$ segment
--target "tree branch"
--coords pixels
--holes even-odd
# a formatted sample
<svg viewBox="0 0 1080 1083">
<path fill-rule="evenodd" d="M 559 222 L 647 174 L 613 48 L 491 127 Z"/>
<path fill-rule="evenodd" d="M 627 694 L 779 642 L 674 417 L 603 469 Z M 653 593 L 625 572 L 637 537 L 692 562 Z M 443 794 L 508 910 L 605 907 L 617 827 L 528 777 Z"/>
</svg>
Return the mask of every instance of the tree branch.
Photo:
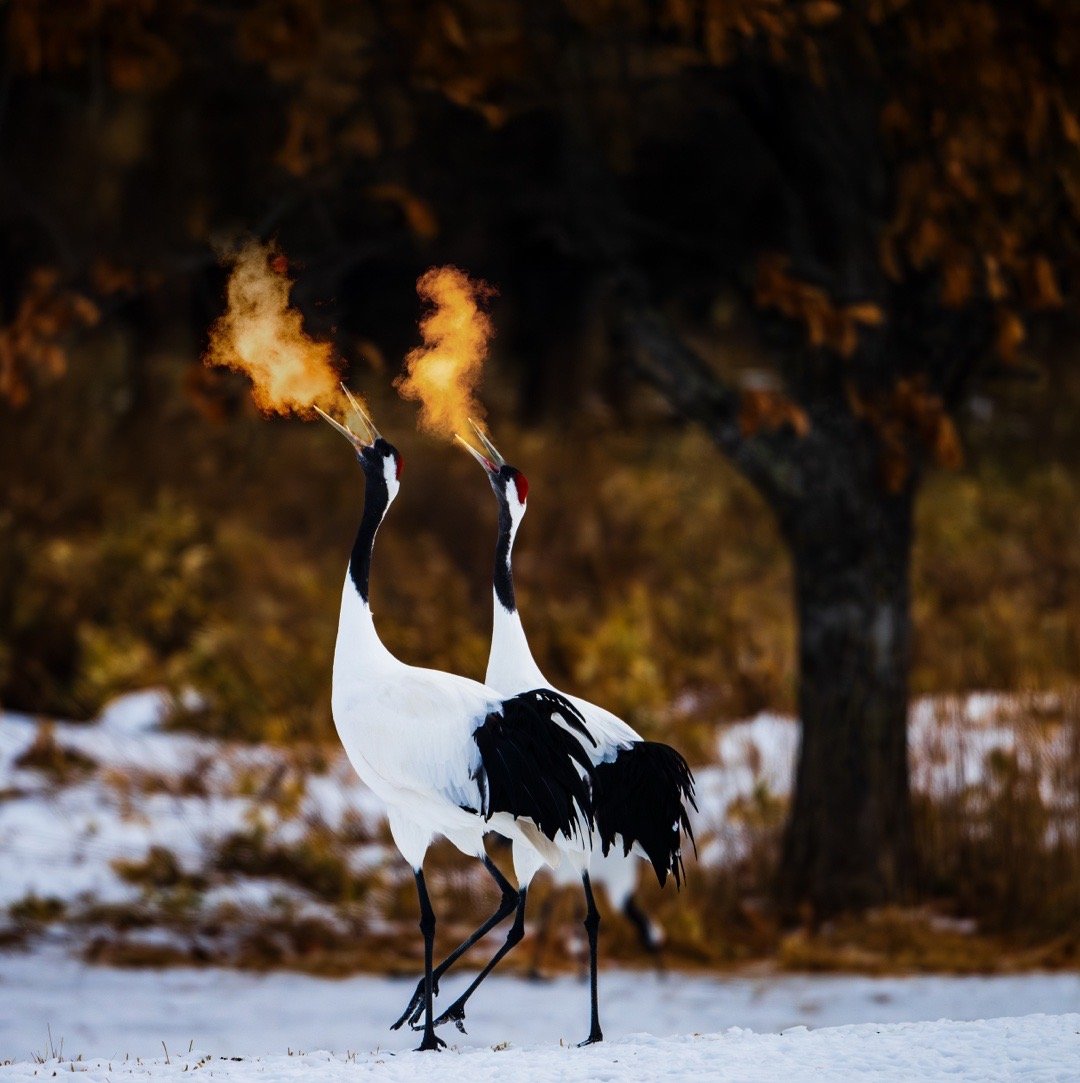
<svg viewBox="0 0 1080 1083">
<path fill-rule="evenodd" d="M 802 498 L 802 480 L 795 451 L 797 438 L 792 433 L 761 432 L 746 434 L 740 424 L 740 394 L 707 366 L 699 356 L 687 347 L 659 314 L 647 308 L 626 304 L 618 314 L 619 332 L 632 365 L 639 375 L 656 389 L 681 416 L 701 424 L 736 467 L 778 510 L 786 510 Z"/>
</svg>

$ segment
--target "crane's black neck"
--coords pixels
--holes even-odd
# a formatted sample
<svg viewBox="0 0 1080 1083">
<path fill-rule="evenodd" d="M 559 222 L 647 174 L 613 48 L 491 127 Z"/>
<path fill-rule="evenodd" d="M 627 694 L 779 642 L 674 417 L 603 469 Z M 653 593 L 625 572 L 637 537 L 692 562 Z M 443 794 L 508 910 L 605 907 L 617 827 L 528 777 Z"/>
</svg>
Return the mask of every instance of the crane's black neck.
<svg viewBox="0 0 1080 1083">
<path fill-rule="evenodd" d="M 506 496 L 500 494 L 499 503 L 499 531 L 496 549 L 493 580 L 494 590 L 499 603 L 510 613 L 516 612 L 516 603 L 511 566 L 512 530 L 512 520 Z"/>
<path fill-rule="evenodd" d="M 350 577 L 364 603 L 368 605 L 370 568 L 374 539 L 389 504 L 389 494 L 386 481 L 381 471 L 377 472 L 365 470 L 365 495 L 363 516 L 354 543 L 350 559 L 349 570 Z"/>
</svg>

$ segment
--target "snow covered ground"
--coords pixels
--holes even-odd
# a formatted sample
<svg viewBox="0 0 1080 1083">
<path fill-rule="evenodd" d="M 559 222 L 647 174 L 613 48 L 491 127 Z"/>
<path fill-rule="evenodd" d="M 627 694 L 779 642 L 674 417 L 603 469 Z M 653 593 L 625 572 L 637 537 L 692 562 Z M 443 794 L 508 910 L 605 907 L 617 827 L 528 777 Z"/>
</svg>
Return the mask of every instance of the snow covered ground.
<svg viewBox="0 0 1080 1083">
<path fill-rule="evenodd" d="M 122 970 L 81 965 L 53 949 L 25 955 L 0 956 L 0 1059 L 26 1061 L 63 1041 L 64 1057 L 102 1058 L 116 1066 L 127 1056 L 148 1059 L 195 1049 L 214 1057 L 261 1057 L 298 1051 L 331 1050 L 338 1054 L 405 1053 L 417 1043 L 416 1035 L 390 1032 L 387 1025 L 411 993 L 412 981 L 359 976 L 340 981 L 283 973 L 259 976 L 217 969 Z M 711 1051 L 694 1053 L 722 1068 L 730 1045 L 736 1064 L 760 1054 L 779 1068 L 786 1056 L 784 1043 L 752 1042 L 749 1033 L 731 1034 L 729 1028 L 791 1036 L 793 1028 L 863 1025 L 909 1024 L 940 1019 L 966 1020 L 1045 1013 L 1072 1019 L 1073 1081 L 1080 1077 L 1080 976 L 1055 974 L 972 977 L 865 978 L 840 976 L 778 976 L 724 979 L 611 971 L 601 975 L 603 1020 L 607 1039 L 626 1044 L 636 1035 L 713 1034 Z M 443 1036 L 461 1050 L 484 1050 L 501 1043 L 552 1050 L 581 1038 L 587 1030 L 587 986 L 569 977 L 540 983 L 495 975 L 470 1004 L 467 1036 L 445 1027 Z M 835 1036 L 805 1051 L 805 1056 L 843 1054 L 842 1044 Z M 664 1045 L 648 1041 L 648 1064 L 662 1062 Z M 949 1048 L 964 1049 L 969 1039 L 949 1030 Z M 863 1028 L 857 1044 L 873 1047 L 873 1028 Z M 462 975 L 441 990 L 452 997 L 467 977 Z M 923 1041 L 911 1027 L 903 1032 L 918 1047 Z M 873 1055 L 885 1057 L 895 1043 L 885 1042 Z M 469 1071 L 487 1071 L 481 1062 L 469 1060 Z M 786 1078 L 734 1073 L 733 1078 Z"/>
<path fill-rule="evenodd" d="M 473 1083 L 511 1080 L 579 1082 L 583 1081 L 739 1080 L 743 1083 L 819 1083 L 942 1081 L 982 1083 L 1023 1080 L 1027 1083 L 1075 1083 L 1080 1016 L 1029 1016 L 1024 1018 L 966 1023 L 945 1022 L 883 1026 L 865 1025 L 813 1031 L 797 1030 L 780 1035 L 759 1035 L 745 1030 L 674 1038 L 639 1036 L 582 1049 L 555 1046 L 443 1052 L 436 1061 L 433 1054 L 335 1054 L 327 1052 L 214 1060 L 199 1050 L 146 1060 L 22 1063 L 0 1067 L 2 1083 L 35 1083 L 69 1070 L 97 1083 L 108 1083 L 119 1077 L 166 1080 L 198 1071 L 231 1083 L 274 1083 L 317 1075 L 325 1083 L 363 1079 L 401 1081 L 432 1078 Z"/>
<path fill-rule="evenodd" d="M 35 769 L 18 766 L 18 759 L 35 740 L 41 725 L 37 719 L 11 713 L 0 716 L 0 789 L 6 796 L 0 803 L 0 908 L 31 894 L 43 897 L 117 902 L 135 899 L 140 892 L 118 875 L 113 862 L 143 858 L 152 844 L 169 848 L 190 871 L 198 870 L 215 841 L 250 826 L 274 811 L 267 788 L 290 767 L 286 756 L 270 748 L 232 745 L 197 736 L 158 730 L 169 704 L 164 694 L 148 691 L 117 699 L 94 724 L 49 723 L 56 744 L 92 760 L 95 768 L 62 784 Z M 343 757 L 326 772 L 304 779 L 306 793 L 291 818 L 294 831 L 316 821 L 338 829 L 347 813 L 375 831 L 382 818 L 381 804 L 354 776 Z"/>
<path fill-rule="evenodd" d="M 489 1049 L 450 1049 L 440 1054 L 323 1051 L 248 1058 L 212 1056 L 201 1050 L 162 1053 L 151 1059 L 118 1058 L 73 1062 L 54 1060 L 0 1065 L 0 1083 L 36 1083 L 70 1071 L 98 1083 L 109 1083 L 117 1077 L 166 1080 L 200 1072 L 230 1083 L 281 1083 L 315 1074 L 325 1083 L 370 1079 L 396 1081 L 438 1078 L 449 1083 L 518 1080 L 579 1082 L 739 1080 L 743 1083 L 817 1083 L 823 1079 L 835 1083 L 904 1083 L 1024 1081 L 1028 1083 L 1075 1083 L 1080 1050 L 1080 1015 L 1029 1017 L 986 1021 L 847 1026 L 813 1031 L 797 1029 L 776 1035 L 733 1029 L 715 1034 L 660 1038 L 640 1034 L 583 1049 L 554 1045 L 517 1047 L 497 1045 Z"/>
</svg>

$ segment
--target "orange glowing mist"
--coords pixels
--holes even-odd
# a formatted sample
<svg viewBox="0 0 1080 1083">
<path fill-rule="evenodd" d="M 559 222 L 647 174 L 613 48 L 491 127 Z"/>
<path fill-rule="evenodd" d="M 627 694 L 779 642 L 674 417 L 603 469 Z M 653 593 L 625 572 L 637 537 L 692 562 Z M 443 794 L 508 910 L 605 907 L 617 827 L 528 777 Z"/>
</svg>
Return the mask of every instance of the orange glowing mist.
<svg viewBox="0 0 1080 1083">
<path fill-rule="evenodd" d="M 419 428 L 435 435 L 450 437 L 456 432 L 466 432 L 469 418 L 483 418 L 484 410 L 476 394 L 494 327 L 491 318 L 481 307 L 496 291 L 482 281 L 470 279 L 466 273 L 453 266 L 431 268 L 417 280 L 417 293 L 431 307 L 419 324 L 424 345 L 414 349 L 405 358 L 406 373 L 393 382 L 400 395 L 420 403 Z"/>
<path fill-rule="evenodd" d="M 304 332 L 300 313 L 289 305 L 290 280 L 285 257 L 273 246 L 250 241 L 228 257 L 232 267 L 227 288 L 227 310 L 211 328 L 209 349 L 204 359 L 207 364 L 237 369 L 252 379 L 254 404 L 265 414 L 294 414 L 312 419 L 315 404 L 330 412 L 341 414 L 349 409 L 339 388 L 339 376 L 331 344 L 312 339 Z"/>
</svg>

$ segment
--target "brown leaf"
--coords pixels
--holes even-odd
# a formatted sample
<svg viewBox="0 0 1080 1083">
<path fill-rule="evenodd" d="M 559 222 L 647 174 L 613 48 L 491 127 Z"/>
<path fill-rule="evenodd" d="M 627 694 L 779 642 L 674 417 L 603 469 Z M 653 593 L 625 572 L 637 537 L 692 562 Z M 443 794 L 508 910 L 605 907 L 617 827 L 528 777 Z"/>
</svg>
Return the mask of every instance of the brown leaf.
<svg viewBox="0 0 1080 1083">
<path fill-rule="evenodd" d="M 440 227 L 434 210 L 428 202 L 411 192 L 402 185 L 394 183 L 385 183 L 371 186 L 367 190 L 367 194 L 373 199 L 392 203 L 400 209 L 411 231 L 418 237 L 428 241 L 438 235 Z"/>
<path fill-rule="evenodd" d="M 103 296 L 109 296 L 114 294 L 131 292 L 135 286 L 135 279 L 132 271 L 103 257 L 96 260 L 90 268 L 90 279 L 97 294 Z"/>
<path fill-rule="evenodd" d="M 952 308 L 960 308 L 972 299 L 974 285 L 971 267 L 967 261 L 954 260 L 945 263 L 942 269 L 941 301 L 944 306 Z"/>
<path fill-rule="evenodd" d="M 100 309 L 86 296 L 61 286 L 59 274 L 53 268 L 37 268 L 29 275 L 11 322 L 0 328 L 0 395 L 14 405 L 26 403 L 34 384 L 59 379 L 67 370 L 66 337 L 76 328 L 94 326 L 100 319 Z"/>
<path fill-rule="evenodd" d="M 995 348 L 998 356 L 1008 364 L 1016 360 L 1017 350 L 1026 337 L 1026 330 L 1023 322 L 1016 312 L 1003 308 L 999 312 Z"/>
<path fill-rule="evenodd" d="M 1080 121 L 1075 114 L 1063 102 L 1059 102 L 1059 117 L 1062 133 L 1067 141 L 1075 146 L 1080 144 Z"/>
<path fill-rule="evenodd" d="M 963 465 L 964 457 L 962 445 L 957 428 L 951 417 L 943 413 L 938 420 L 933 447 L 934 456 L 936 463 L 946 469 L 954 470 L 958 469 Z"/>
<path fill-rule="evenodd" d="M 885 313 L 878 304 L 871 302 L 859 302 L 845 307 L 844 312 L 853 322 L 871 326 L 879 326 L 885 322 Z"/>
<path fill-rule="evenodd" d="M 1008 291 L 999 260 L 991 254 L 985 254 L 984 261 L 986 273 L 986 288 L 991 299 L 998 301 L 1003 300 L 1007 295 Z"/>
<path fill-rule="evenodd" d="M 1031 266 L 1031 274 L 1034 295 L 1033 302 L 1035 308 L 1042 309 L 1053 309 L 1060 308 L 1064 302 L 1053 267 L 1045 256 L 1041 255 L 1034 257 Z"/>
<path fill-rule="evenodd" d="M 888 447 L 883 450 L 879 459 L 879 468 L 883 484 L 886 490 L 891 493 L 899 493 L 903 488 L 908 478 L 910 469 L 910 460 L 905 450 L 901 447 Z"/>
<path fill-rule="evenodd" d="M 361 119 L 347 126 L 338 138 L 342 147 L 348 151 L 370 158 L 376 157 L 382 149 L 382 141 L 376 126 L 370 119 Z"/>
<path fill-rule="evenodd" d="M 110 81 L 117 90 L 132 92 L 148 92 L 162 90 L 176 77 L 180 68 L 179 57 L 164 39 L 142 32 L 120 45 L 115 46 L 108 58 Z"/>
<path fill-rule="evenodd" d="M 802 323 L 805 327 L 809 344 L 816 349 L 827 348 L 845 358 L 853 356 L 859 346 L 858 326 L 878 326 L 885 321 L 885 313 L 878 304 L 868 301 L 839 306 L 834 303 L 823 288 L 798 279 L 791 275 L 787 258 L 772 253 L 759 259 L 755 298 L 758 306 L 777 309 L 788 318 Z"/>
<path fill-rule="evenodd" d="M 909 242 L 908 251 L 912 264 L 917 268 L 923 268 L 938 256 L 944 246 L 944 234 L 940 225 L 932 218 L 925 218 L 918 227 L 914 235 Z"/>
<path fill-rule="evenodd" d="M 900 281 L 902 275 L 895 235 L 889 234 L 884 234 L 879 247 L 879 258 L 882 268 L 889 279 L 895 282 Z"/>
<path fill-rule="evenodd" d="M 914 128 L 911 116 L 904 104 L 898 99 L 891 99 L 882 110 L 880 121 L 883 131 L 895 135 L 909 132 Z"/>
<path fill-rule="evenodd" d="M 437 10 L 438 19 L 445 39 L 453 46 L 463 51 L 467 50 L 468 42 L 464 30 L 456 13 L 450 5 L 442 4 Z"/>
<path fill-rule="evenodd" d="M 739 425 L 742 436 L 749 437 L 762 430 L 777 431 L 786 426 L 791 428 L 799 438 L 805 437 L 810 429 L 810 419 L 806 412 L 796 403 L 780 392 L 757 387 L 743 390 L 740 397 Z"/>
<path fill-rule="evenodd" d="M 842 6 L 834 0 L 811 0 L 802 7 L 803 17 L 807 24 L 814 27 L 824 26 L 838 18 L 842 13 Z"/>
</svg>

